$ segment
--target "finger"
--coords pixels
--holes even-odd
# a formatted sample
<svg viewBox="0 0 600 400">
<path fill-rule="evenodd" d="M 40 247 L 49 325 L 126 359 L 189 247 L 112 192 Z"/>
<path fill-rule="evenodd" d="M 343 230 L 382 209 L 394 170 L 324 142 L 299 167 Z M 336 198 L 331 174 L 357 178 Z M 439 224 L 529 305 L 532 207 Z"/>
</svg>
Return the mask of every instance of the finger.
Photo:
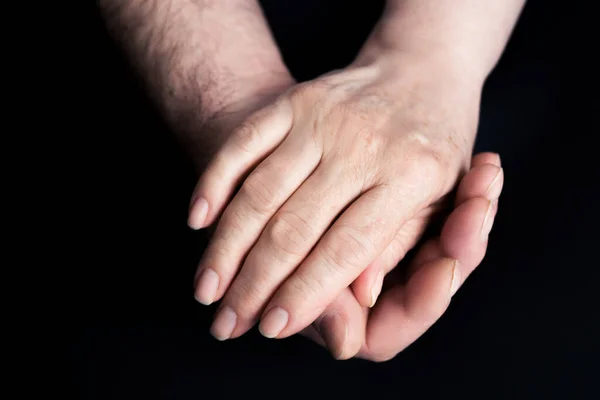
<svg viewBox="0 0 600 400">
<path fill-rule="evenodd" d="M 338 179 L 342 171 L 336 171 L 340 164 L 326 165 L 318 167 L 271 219 L 246 257 L 242 267 L 224 296 L 222 304 L 236 314 L 236 326 L 232 332 L 226 332 L 217 325 L 213 329 L 223 337 L 227 336 L 234 338 L 244 333 L 255 324 L 264 307 L 280 285 L 298 267 L 342 210 L 360 193 L 360 188 L 349 181 Z"/>
<path fill-rule="evenodd" d="M 471 164 L 471 168 L 473 168 L 485 164 L 491 164 L 501 168 L 501 160 L 499 154 L 491 152 L 483 152 L 477 154 L 472 157 Z"/>
<path fill-rule="evenodd" d="M 443 314 L 452 296 L 475 267 L 479 264 L 485 253 L 488 240 L 482 240 L 481 228 L 488 213 L 489 200 L 481 198 L 474 198 L 458 206 L 450 215 L 443 228 L 440 238 L 430 240 L 419 251 L 413 260 L 411 267 L 412 273 L 406 286 L 398 284 L 381 296 L 369 317 L 365 350 L 361 352 L 360 356 L 372 359 L 383 360 L 390 359 L 420 336 Z"/>
<path fill-rule="evenodd" d="M 335 358 L 342 359 L 352 357 L 357 354 L 357 343 L 364 343 L 365 327 L 368 312 L 366 308 L 374 305 L 382 289 L 384 277 L 395 268 L 404 257 L 407 251 L 414 246 L 425 224 L 418 220 L 414 219 L 405 224 L 401 230 L 406 234 L 399 233 L 381 255 L 376 258 L 367 268 L 352 284 L 353 297 L 342 295 L 350 289 L 344 289 L 341 295 L 331 304 L 327 306 L 317 321 L 332 309 L 343 309 L 349 329 L 351 335 L 357 336 L 343 343 L 340 339 L 343 335 L 343 330 L 338 326 L 331 326 L 326 329 L 317 330 L 314 323 L 300 333 L 328 349 Z M 429 251 L 427 245 L 419 250 L 419 255 L 423 254 L 433 259 L 440 257 L 439 240 L 435 240 L 436 246 L 434 252 Z M 327 342 L 323 341 L 323 337 L 328 338 Z"/>
<path fill-rule="evenodd" d="M 438 236 L 428 240 L 422 245 L 420 247 L 412 261 L 407 271 L 407 275 L 410 276 L 415 272 L 417 268 L 424 264 L 432 262 L 445 256 L 444 250 L 441 245 L 440 237 Z"/>
<path fill-rule="evenodd" d="M 468 201 L 477 197 L 486 198 L 492 201 L 497 200 L 502 189 L 503 183 L 503 171 L 498 165 L 500 160 L 497 154 L 493 153 L 480 153 L 473 158 L 472 165 L 472 169 L 464 176 L 459 185 L 455 201 L 456 206 Z M 424 263 L 440 257 L 445 254 L 440 241 L 439 237 L 427 241 L 416 255 L 414 260 L 409 267 L 409 275 L 414 268 Z M 458 240 L 456 236 L 447 234 L 444 238 L 448 243 L 452 243 L 455 248 L 469 249 L 470 254 L 474 254 L 474 244 Z M 473 219 L 467 219 L 463 221 L 457 220 L 454 217 L 450 219 L 450 227 L 462 224 L 467 224 Z M 462 259 L 460 263 L 464 265 L 467 260 Z M 455 228 L 451 228 L 450 232 L 455 231 Z M 482 251 L 485 252 L 485 245 Z"/>
<path fill-rule="evenodd" d="M 189 226 L 194 229 L 200 229 L 213 223 L 221 212 L 243 177 L 255 165 L 281 143 L 291 128 L 293 121 L 293 112 L 290 101 L 285 97 L 281 97 L 280 99 L 250 116 L 228 139 L 223 147 L 209 164 L 200 178 L 192 196 L 188 221 Z"/>
<path fill-rule="evenodd" d="M 391 243 L 386 250 L 371 263 L 367 267 L 350 286 L 356 299 L 359 304 L 364 307 L 372 307 L 375 303 L 382 289 L 384 278 L 390 268 L 388 263 L 385 263 L 389 257 L 387 253 L 391 252 L 390 247 Z"/>
<path fill-rule="evenodd" d="M 301 330 L 314 320 L 330 302 L 361 273 L 389 244 L 401 226 L 417 211 L 422 200 L 414 196 L 406 196 L 403 208 L 395 206 L 397 202 L 387 186 L 380 186 L 367 191 L 347 209 L 322 238 L 311 253 L 288 280 L 278 290 L 262 318 L 259 327 L 265 337 L 286 337 Z M 390 214 L 389 209 L 402 210 Z"/>
<path fill-rule="evenodd" d="M 312 141 L 301 141 L 301 137 L 292 133 L 287 139 L 250 174 L 223 213 L 216 230 L 199 264 L 195 296 L 197 300 L 203 304 L 209 304 L 220 299 L 227 290 L 251 248 L 258 239 L 268 222 L 281 206 L 313 171 L 320 161 L 321 152 Z M 270 267 L 260 259 L 261 267 Z"/>
<path fill-rule="evenodd" d="M 493 221 L 494 214 L 489 213 L 489 205 L 495 206 L 492 202 L 480 197 L 471 199 L 458 206 L 449 216 L 443 226 L 440 235 L 427 241 L 418 251 L 408 269 L 408 276 L 412 275 L 422 265 L 443 257 L 451 258 L 459 260 L 461 275 L 463 281 L 482 260 L 487 248 L 487 238 L 482 231 L 482 227 Z M 486 218 L 492 219 L 486 222 Z"/>
<path fill-rule="evenodd" d="M 424 219 L 412 219 L 404 224 L 387 248 L 371 263 L 368 266 L 351 285 L 352 290 L 356 299 L 361 306 L 366 307 L 373 307 L 382 289 L 383 282 L 385 275 L 392 271 L 405 256 L 407 252 L 415 246 L 422 234 L 427 224 Z"/>
<path fill-rule="evenodd" d="M 323 312 L 315 322 L 300 332 L 304 336 L 309 338 L 326 348 L 331 354 L 335 358 L 339 360 L 352 358 L 359 352 L 364 341 L 367 317 L 368 311 L 360 306 L 357 302 L 349 288 L 345 288 L 340 294 Z"/>
<path fill-rule="evenodd" d="M 381 290 L 381 283 L 385 275 L 399 263 L 409 249 L 413 247 L 422 234 L 422 229 L 414 233 L 407 229 L 408 224 L 424 227 L 419 221 L 412 220 L 400 230 L 410 234 L 395 238 L 385 251 L 352 283 L 352 288 L 356 298 L 360 304 L 366 307 L 372 307 L 375 303 L 377 296 Z M 476 197 L 483 197 L 493 200 L 498 198 L 503 186 L 503 170 L 499 167 L 500 161 L 499 156 L 494 153 L 480 153 L 473 158 L 472 168 L 461 181 L 457 192 L 456 203 L 458 205 L 469 199 Z M 426 242 L 421 250 L 417 253 L 415 262 L 411 263 L 411 268 L 441 257 L 443 253 L 439 237 Z M 382 277 L 380 270 L 382 264 L 384 273 Z"/>
<path fill-rule="evenodd" d="M 448 218 L 442 229 L 440 237 L 442 247 L 446 256 L 460 260 L 461 279 L 466 279 L 476 266 L 480 264 L 484 257 L 487 246 L 488 236 L 491 230 L 497 210 L 497 201 L 492 201 L 482 198 L 474 198 L 458 206 L 455 210 Z"/>
<path fill-rule="evenodd" d="M 359 354 L 360 357 L 366 358 L 376 361 L 384 361 L 389 360 L 419 337 L 442 315 L 449 305 L 452 291 L 453 282 L 456 278 L 456 267 L 457 261 L 449 258 L 441 258 L 422 265 L 410 278 L 406 286 L 399 284 L 382 294 L 376 306 L 372 309 L 368 322 L 365 345 Z"/>
<path fill-rule="evenodd" d="M 492 200 L 498 199 L 502 190 L 504 179 L 503 169 L 494 165 L 486 163 L 474 167 L 464 176 L 459 185 L 456 195 L 455 204 L 458 205 L 469 199 L 476 197 L 483 197 Z"/>
</svg>

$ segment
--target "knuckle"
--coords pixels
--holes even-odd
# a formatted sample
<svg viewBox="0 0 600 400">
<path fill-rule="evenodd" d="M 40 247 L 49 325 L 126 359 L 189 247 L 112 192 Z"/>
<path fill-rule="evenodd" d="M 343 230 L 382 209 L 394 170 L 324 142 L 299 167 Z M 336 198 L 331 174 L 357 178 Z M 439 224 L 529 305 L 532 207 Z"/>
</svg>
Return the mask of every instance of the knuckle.
<svg viewBox="0 0 600 400">
<path fill-rule="evenodd" d="M 209 246 L 210 252 L 206 252 L 211 255 L 211 264 L 213 264 L 213 268 L 223 272 L 229 270 L 229 268 L 224 268 L 224 266 L 231 265 L 234 261 L 231 256 L 232 252 L 229 244 L 227 239 L 223 237 L 219 236 L 214 238 L 211 242 Z"/>
<path fill-rule="evenodd" d="M 309 275 L 301 273 L 296 273 L 293 279 L 288 280 L 290 292 L 299 298 L 307 299 L 312 298 L 316 295 L 323 293 L 326 287 L 326 283 L 323 278 L 315 277 L 313 275 Z"/>
<path fill-rule="evenodd" d="M 344 227 L 337 231 L 334 238 L 325 242 L 321 248 L 321 256 L 325 259 L 326 263 L 336 269 L 340 269 L 350 272 L 356 272 L 362 267 L 368 255 L 373 254 L 373 246 L 364 234 L 356 229 L 348 227 Z"/>
<path fill-rule="evenodd" d="M 367 179 L 379 176 L 384 168 L 381 161 L 383 159 L 388 147 L 388 140 L 386 136 L 382 134 L 381 130 L 368 124 L 357 132 L 354 142 L 356 157 L 352 158 L 361 161 L 354 166 L 354 174 L 360 181 L 365 182 Z"/>
<path fill-rule="evenodd" d="M 388 139 L 385 134 L 384 136 L 381 130 L 371 124 L 363 124 L 364 126 L 358 130 L 355 136 L 355 142 L 358 147 L 364 152 L 368 154 L 379 154 L 382 150 L 386 148 L 388 144 Z"/>
<path fill-rule="evenodd" d="M 407 174 L 410 181 L 415 183 L 420 187 L 425 187 L 431 190 L 430 196 L 434 197 L 438 196 L 445 186 L 448 173 L 451 166 L 449 158 L 440 151 L 431 146 L 426 146 L 418 145 L 411 149 L 410 156 L 404 163 L 402 168 Z M 422 184 L 427 182 L 427 186 Z"/>
<path fill-rule="evenodd" d="M 239 316 L 250 317 L 255 315 L 262 308 L 265 298 L 260 288 L 260 286 L 256 285 L 254 281 L 245 279 L 247 280 L 237 280 L 228 292 L 228 296 L 227 303 L 230 304 Z"/>
<path fill-rule="evenodd" d="M 244 152 L 249 153 L 255 153 L 260 145 L 261 139 L 260 132 L 257 127 L 256 123 L 251 118 L 242 124 L 236 131 L 233 135 L 233 143 L 240 149 Z"/>
<path fill-rule="evenodd" d="M 237 243 L 236 237 L 239 237 L 241 233 L 245 231 L 247 224 L 247 212 L 239 207 L 227 207 L 223 213 L 214 232 L 211 237 L 209 246 L 219 250 L 219 254 L 227 260 L 232 260 L 232 251 L 235 247 L 235 243 Z"/>
<path fill-rule="evenodd" d="M 302 257 L 304 254 L 304 250 L 309 242 L 311 235 L 311 228 L 308 222 L 296 213 L 289 211 L 285 211 L 274 216 L 267 230 L 269 244 L 273 245 L 276 249 L 286 254 L 296 257 Z"/>
<path fill-rule="evenodd" d="M 443 171 L 447 169 L 447 160 L 442 156 L 440 152 L 430 147 L 424 147 L 417 150 L 416 154 L 419 155 L 411 165 L 411 168 L 422 178 L 435 180 L 442 175 Z"/>
<path fill-rule="evenodd" d="M 267 183 L 268 181 L 264 176 L 260 169 L 257 169 L 249 176 L 241 187 L 240 191 L 244 199 L 247 203 L 249 207 L 259 214 L 264 215 L 271 215 L 278 207 L 279 203 L 277 190 L 274 189 L 272 184 Z"/>
<path fill-rule="evenodd" d="M 401 344 L 396 342 L 389 343 L 384 343 L 371 336 L 372 337 L 368 337 L 365 343 L 366 348 L 366 352 L 363 357 L 374 362 L 383 362 L 390 361 L 406 348 L 406 345 Z"/>
<path fill-rule="evenodd" d="M 213 268 L 228 275 L 233 268 L 237 268 L 240 261 L 239 251 L 236 251 L 234 244 L 231 239 L 236 233 L 240 231 L 240 223 L 243 219 L 236 210 L 226 210 L 223 214 L 216 229 L 212 235 L 206 249 L 203 254 L 203 262 L 209 262 Z"/>
<path fill-rule="evenodd" d="M 356 357 L 361 349 L 361 342 L 356 340 L 357 341 L 348 341 L 342 342 L 337 350 L 336 354 L 333 355 L 339 360 L 347 360 Z"/>
</svg>

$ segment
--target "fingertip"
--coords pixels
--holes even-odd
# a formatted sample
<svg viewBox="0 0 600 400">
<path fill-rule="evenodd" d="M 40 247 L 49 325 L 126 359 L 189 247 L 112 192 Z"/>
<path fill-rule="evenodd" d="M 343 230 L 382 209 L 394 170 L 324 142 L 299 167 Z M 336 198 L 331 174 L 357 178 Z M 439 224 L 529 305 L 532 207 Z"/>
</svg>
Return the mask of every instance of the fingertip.
<svg viewBox="0 0 600 400">
<path fill-rule="evenodd" d="M 376 265 L 376 261 L 367 267 L 351 285 L 352 290 L 356 299 L 360 306 L 370 308 L 374 305 L 381 291 L 384 277 L 384 271 Z"/>
<path fill-rule="evenodd" d="M 286 310 L 281 307 L 277 306 L 272 308 L 267 312 L 263 316 L 259 324 L 259 331 L 264 337 L 269 338 L 274 338 L 278 337 L 286 327 L 288 323 L 289 319 L 289 314 Z"/>
<path fill-rule="evenodd" d="M 456 196 L 455 204 L 459 205 L 468 200 L 475 197 L 484 197 L 490 200 L 497 199 L 501 193 L 504 180 L 503 169 L 495 164 L 485 163 L 472 168 L 464 177 L 461 181 L 458 188 Z"/>
<path fill-rule="evenodd" d="M 313 325 L 317 328 L 319 336 L 333 357 L 338 360 L 344 360 L 352 358 L 360 351 L 365 338 L 366 319 L 367 313 L 359 304 L 350 289 L 346 288 L 323 312 Z"/>
<path fill-rule="evenodd" d="M 220 341 L 228 340 L 232 338 L 232 334 L 236 327 L 237 323 L 237 316 L 235 312 L 229 306 L 224 306 L 219 309 L 216 314 L 213 322 L 210 328 L 210 332 L 213 337 Z"/>
<path fill-rule="evenodd" d="M 351 358 L 354 355 L 348 353 L 346 344 L 348 340 L 349 333 L 348 324 L 343 315 L 337 311 L 331 311 L 322 316 L 318 324 L 318 331 L 328 349 L 334 358 L 339 360 Z"/>
<path fill-rule="evenodd" d="M 198 302 L 204 305 L 209 305 L 216 301 L 217 293 L 219 287 L 219 283 L 220 279 L 218 274 L 211 268 L 205 268 L 200 272 L 196 281 L 195 288 L 195 297 Z"/>
<path fill-rule="evenodd" d="M 498 170 L 495 175 L 491 182 L 488 186 L 486 190 L 485 197 L 490 200 L 497 200 L 500 196 L 503 187 L 504 179 L 504 172 L 503 168 L 499 167 L 498 166 Z"/>
<path fill-rule="evenodd" d="M 483 197 L 476 197 L 465 202 L 458 206 L 448 217 L 442 229 L 440 240 L 444 253 L 451 258 L 459 260 L 464 271 L 464 277 L 481 262 L 485 254 L 487 245 L 487 241 L 482 239 L 481 229 L 488 213 L 491 202 Z"/>
<path fill-rule="evenodd" d="M 459 288 L 462 283 L 462 278 L 459 264 L 458 260 L 455 260 L 452 270 L 452 274 L 450 290 L 450 295 L 451 297 L 457 292 Z"/>
<path fill-rule="evenodd" d="M 499 154 L 494 152 L 484 152 L 476 154 L 472 157 L 471 164 L 471 168 L 473 168 L 485 164 L 492 164 L 498 167 L 501 167 L 501 159 Z"/>
<path fill-rule="evenodd" d="M 492 229 L 494 220 L 496 214 L 497 208 L 497 200 L 489 200 L 487 208 L 484 219 L 481 225 L 480 232 L 480 236 L 482 241 L 487 241 L 489 235 Z"/>
<path fill-rule="evenodd" d="M 379 269 L 371 287 L 370 292 L 370 296 L 371 302 L 370 300 L 369 308 L 372 308 L 375 304 L 379 295 L 381 292 L 383 284 L 384 276 L 384 271 L 380 269 Z"/>
<path fill-rule="evenodd" d="M 192 229 L 197 230 L 203 228 L 205 225 L 208 213 L 208 207 L 209 209 L 208 201 L 202 197 L 198 197 L 194 202 L 190 209 L 188 217 L 188 226 Z"/>
</svg>

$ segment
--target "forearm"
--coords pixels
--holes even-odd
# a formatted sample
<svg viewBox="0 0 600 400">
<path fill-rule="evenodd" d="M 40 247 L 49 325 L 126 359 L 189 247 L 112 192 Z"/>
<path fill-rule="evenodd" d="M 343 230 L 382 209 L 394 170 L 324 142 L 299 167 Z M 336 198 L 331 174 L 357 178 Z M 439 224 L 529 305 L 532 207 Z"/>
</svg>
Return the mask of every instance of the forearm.
<svg viewBox="0 0 600 400">
<path fill-rule="evenodd" d="M 194 123 L 206 119 L 259 85 L 269 86 L 286 79 L 288 75 L 259 6 L 255 0 L 98 0 L 110 32 L 119 40 L 152 96 L 170 121 L 176 123 L 180 120 L 197 119 Z"/>
<path fill-rule="evenodd" d="M 470 75 L 482 83 L 494 67 L 502 53 L 525 1 L 520 0 L 388 0 L 384 14 L 357 59 L 357 63 L 367 63 L 373 59 L 384 55 L 407 54 L 458 70 Z"/>
</svg>

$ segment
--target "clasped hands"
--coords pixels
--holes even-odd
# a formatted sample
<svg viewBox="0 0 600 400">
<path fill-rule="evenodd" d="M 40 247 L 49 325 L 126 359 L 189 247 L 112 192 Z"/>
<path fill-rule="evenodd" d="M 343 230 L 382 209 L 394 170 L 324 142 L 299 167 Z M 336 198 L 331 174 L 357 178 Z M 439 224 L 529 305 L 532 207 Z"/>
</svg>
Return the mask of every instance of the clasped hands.
<svg viewBox="0 0 600 400">
<path fill-rule="evenodd" d="M 188 223 L 195 230 L 215 224 L 216 229 L 197 269 L 195 297 L 203 305 L 221 300 L 210 332 L 219 340 L 240 337 L 257 323 L 262 334 L 269 338 L 284 338 L 300 332 L 323 345 L 338 359 L 360 357 L 376 361 L 388 360 L 419 337 L 444 313 L 453 295 L 484 257 L 503 182 L 499 156 L 489 152 L 471 157 L 479 115 L 481 83 L 424 62 L 380 59 L 373 62 L 353 65 L 308 82 L 290 85 L 265 106 L 248 113 L 231 133 L 203 171 L 192 197 Z M 400 263 L 410 249 L 416 246 L 432 219 L 443 212 L 446 217 L 440 233 L 420 246 L 408 266 Z"/>
</svg>

